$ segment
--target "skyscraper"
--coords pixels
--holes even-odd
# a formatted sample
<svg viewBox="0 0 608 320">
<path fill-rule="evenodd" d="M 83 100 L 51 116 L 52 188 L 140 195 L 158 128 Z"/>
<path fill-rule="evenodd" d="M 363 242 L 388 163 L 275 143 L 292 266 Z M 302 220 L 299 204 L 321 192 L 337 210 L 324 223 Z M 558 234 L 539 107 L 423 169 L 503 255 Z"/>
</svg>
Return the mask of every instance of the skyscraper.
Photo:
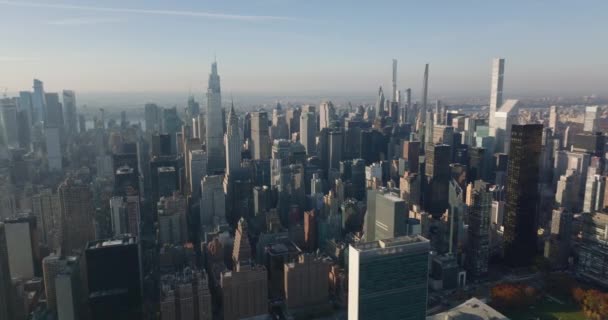
<svg viewBox="0 0 608 320">
<path fill-rule="evenodd" d="M 234 105 L 232 105 L 231 109 L 228 116 L 228 124 L 227 131 L 225 136 L 226 158 L 226 173 L 229 174 L 234 170 L 240 167 L 241 157 L 241 144 L 238 123 L 238 118 L 234 110 Z"/>
<path fill-rule="evenodd" d="M 208 157 L 207 172 L 210 174 L 220 171 L 224 171 L 225 162 L 224 157 L 224 152 L 223 139 L 224 135 L 222 115 L 222 109 L 220 83 L 220 78 L 217 72 L 217 63 L 213 62 L 211 66 L 211 73 L 209 77 L 207 95 L 206 130 L 206 149 Z"/>
<path fill-rule="evenodd" d="M 599 107 L 597 106 L 587 106 L 585 109 L 584 121 L 584 125 L 583 129 L 584 131 L 594 133 L 598 131 Z"/>
<path fill-rule="evenodd" d="M 495 151 L 498 153 L 508 153 L 509 149 L 511 127 L 518 122 L 519 101 L 514 99 L 508 99 L 499 109 L 494 111 L 494 115 L 492 119 L 493 127 L 490 127 L 491 135 L 495 137 Z"/>
<path fill-rule="evenodd" d="M 264 160 L 269 159 L 271 154 L 270 145 L 270 140 L 268 128 L 268 117 L 266 111 L 253 112 L 251 118 L 251 134 L 252 146 L 250 146 L 252 149 L 252 155 L 253 159 L 260 160 Z"/>
<path fill-rule="evenodd" d="M 78 131 L 78 124 L 76 104 L 76 100 L 74 91 L 70 90 L 63 90 L 63 96 L 62 94 L 63 101 L 64 115 L 64 119 L 66 131 L 69 135 L 75 135 Z"/>
<path fill-rule="evenodd" d="M 504 246 L 506 262 L 517 267 L 531 263 L 536 253 L 537 223 L 539 195 L 538 187 L 539 179 L 539 167 L 541 147 L 542 130 L 543 126 L 539 124 L 529 124 L 527 125 L 513 125 L 511 133 L 511 144 L 509 153 L 506 183 L 506 196 L 504 228 Z"/>
<path fill-rule="evenodd" d="M 503 89 L 504 67 L 505 59 L 501 58 L 494 58 L 492 64 L 491 87 L 491 93 L 489 111 L 489 119 L 490 135 L 493 136 L 495 135 L 495 130 L 496 126 L 495 121 L 495 114 L 498 108 L 502 107 L 503 99 Z"/>
<path fill-rule="evenodd" d="M 8 252 L 6 239 L 5 226 L 3 222 L 0 222 L 0 319 L 12 319 L 13 315 L 12 292 L 12 287 L 11 276 L 9 270 Z"/>
<path fill-rule="evenodd" d="M 481 277 L 486 275 L 488 271 L 488 264 L 490 256 L 490 243 L 489 239 L 490 225 L 490 218 L 492 206 L 492 193 L 488 184 L 481 180 L 477 180 L 472 191 L 472 203 L 469 209 L 468 217 L 469 221 L 468 234 L 468 238 L 470 242 L 467 247 L 466 264 L 468 272 L 474 277 Z"/>
<path fill-rule="evenodd" d="M 323 101 L 319 106 L 319 117 L 320 121 L 319 126 L 319 130 L 321 130 L 325 128 L 330 128 L 331 126 L 332 120 L 333 122 L 336 117 L 336 113 L 335 108 L 332 102 L 330 101 Z"/>
<path fill-rule="evenodd" d="M 150 134 L 155 134 L 153 133 L 161 134 L 161 119 L 162 109 L 157 104 L 149 103 L 145 105 L 144 117 L 145 115 L 145 131 Z"/>
<path fill-rule="evenodd" d="M 94 235 L 93 216 L 94 212 L 93 203 L 93 195 L 91 189 L 83 182 L 72 178 L 68 178 L 59 186 L 58 191 L 60 200 L 61 216 L 62 244 L 62 253 L 69 254 L 74 250 L 82 250 L 85 246 L 87 242 L 94 239 Z"/>
<path fill-rule="evenodd" d="M 45 114 L 46 106 L 45 95 L 43 86 L 43 82 L 37 79 L 33 79 L 33 95 L 32 97 L 33 113 L 32 115 L 33 119 L 32 121 L 33 123 L 43 121 L 45 120 Z"/>
<path fill-rule="evenodd" d="M 87 285 L 89 293 L 88 301 L 92 320 L 113 319 L 124 319 L 135 320 L 142 319 L 142 279 L 140 245 L 135 237 L 124 235 L 114 238 L 94 241 L 87 244 L 85 252 Z"/>
<path fill-rule="evenodd" d="M 375 111 L 377 119 L 378 118 L 384 114 L 384 110 L 385 98 L 382 87 L 380 86 L 378 90 L 378 94 L 375 106 Z"/>
<path fill-rule="evenodd" d="M 16 148 L 20 146 L 19 139 L 19 131 L 17 119 L 17 107 L 15 99 L 10 99 L 6 98 L 4 99 L 0 99 L 0 114 L 1 126 L 4 131 L 0 133 L 4 136 L 5 143 L 10 147 Z"/>
<path fill-rule="evenodd" d="M 316 115 L 311 112 L 302 112 L 300 122 L 300 141 L 305 148 L 308 155 L 311 155 L 315 153 L 315 149 L 316 143 L 315 144 L 316 128 Z"/>
<path fill-rule="evenodd" d="M 389 239 L 355 244 L 351 244 L 348 251 L 348 319 L 352 320 L 361 319 L 380 319 L 385 320 L 396 319 L 417 320 L 426 318 L 428 274 L 430 244 L 428 240 L 419 236 L 413 237 L 405 236 Z"/>
</svg>

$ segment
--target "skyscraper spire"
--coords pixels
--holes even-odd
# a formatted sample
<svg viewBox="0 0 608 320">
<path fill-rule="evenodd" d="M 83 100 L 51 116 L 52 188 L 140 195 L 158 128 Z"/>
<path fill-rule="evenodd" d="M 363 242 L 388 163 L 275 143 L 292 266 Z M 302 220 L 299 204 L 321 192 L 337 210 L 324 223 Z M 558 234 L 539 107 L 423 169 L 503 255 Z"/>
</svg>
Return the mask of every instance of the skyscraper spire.
<svg viewBox="0 0 608 320">
<path fill-rule="evenodd" d="M 226 167 L 226 173 L 229 174 L 235 169 L 240 167 L 241 157 L 241 144 L 238 123 L 238 118 L 234 109 L 234 104 L 232 100 L 230 112 L 229 110 L 228 121 L 227 131 L 225 137 Z"/>
</svg>

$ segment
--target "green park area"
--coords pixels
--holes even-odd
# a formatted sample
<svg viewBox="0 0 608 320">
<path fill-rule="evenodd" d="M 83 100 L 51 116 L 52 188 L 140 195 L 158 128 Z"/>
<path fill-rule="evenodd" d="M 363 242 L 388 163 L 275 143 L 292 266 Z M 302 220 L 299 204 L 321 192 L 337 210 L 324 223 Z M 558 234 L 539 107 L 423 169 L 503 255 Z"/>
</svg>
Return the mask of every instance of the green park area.
<svg viewBox="0 0 608 320">
<path fill-rule="evenodd" d="M 558 303 L 558 302 L 545 297 L 544 299 L 531 306 L 517 310 L 511 310 L 504 313 L 510 320 L 530 320 L 534 319 L 545 320 L 587 320 L 579 306 L 572 302 L 566 302 Z"/>
</svg>

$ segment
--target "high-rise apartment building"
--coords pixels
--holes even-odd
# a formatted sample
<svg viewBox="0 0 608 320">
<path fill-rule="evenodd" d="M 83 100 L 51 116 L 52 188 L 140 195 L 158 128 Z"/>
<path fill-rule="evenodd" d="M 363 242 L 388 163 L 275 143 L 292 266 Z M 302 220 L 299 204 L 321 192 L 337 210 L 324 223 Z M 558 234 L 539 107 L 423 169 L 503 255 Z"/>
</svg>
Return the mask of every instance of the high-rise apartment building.
<svg viewBox="0 0 608 320">
<path fill-rule="evenodd" d="M 490 135 L 493 136 L 495 135 L 495 130 L 496 126 L 495 121 L 495 114 L 498 109 L 502 107 L 503 101 L 503 92 L 504 70 L 505 59 L 501 58 L 495 58 L 492 62 L 491 87 L 491 91 L 489 111 L 489 119 Z M 511 136 L 507 136 L 507 140 L 508 138 Z"/>
<path fill-rule="evenodd" d="M 430 241 L 420 236 L 411 237 L 406 236 L 395 238 L 355 244 L 351 244 L 348 251 L 348 319 L 409 319 L 414 320 L 425 319 L 426 315 Z"/>
<path fill-rule="evenodd" d="M 511 143 L 509 155 L 506 183 L 506 196 L 504 230 L 504 239 L 505 261 L 512 265 L 518 266 L 530 264 L 536 253 L 537 225 L 539 194 L 538 188 L 539 178 L 539 167 L 541 147 L 542 130 L 543 126 L 538 124 L 530 124 L 528 125 L 513 125 L 511 133 Z"/>
</svg>

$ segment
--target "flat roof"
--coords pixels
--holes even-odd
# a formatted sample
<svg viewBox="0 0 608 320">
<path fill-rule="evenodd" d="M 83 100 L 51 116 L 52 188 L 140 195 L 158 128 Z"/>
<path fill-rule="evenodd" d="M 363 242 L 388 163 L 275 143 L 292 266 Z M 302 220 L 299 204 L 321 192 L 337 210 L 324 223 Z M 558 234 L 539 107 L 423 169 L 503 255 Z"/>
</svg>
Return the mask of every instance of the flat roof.
<svg viewBox="0 0 608 320">
<path fill-rule="evenodd" d="M 488 320 L 508 320 L 508 318 L 477 298 L 473 297 L 460 305 L 451 309 L 448 311 L 427 317 L 426 320 L 443 320 L 447 319 L 456 320 L 467 320 L 471 319 Z"/>
</svg>

